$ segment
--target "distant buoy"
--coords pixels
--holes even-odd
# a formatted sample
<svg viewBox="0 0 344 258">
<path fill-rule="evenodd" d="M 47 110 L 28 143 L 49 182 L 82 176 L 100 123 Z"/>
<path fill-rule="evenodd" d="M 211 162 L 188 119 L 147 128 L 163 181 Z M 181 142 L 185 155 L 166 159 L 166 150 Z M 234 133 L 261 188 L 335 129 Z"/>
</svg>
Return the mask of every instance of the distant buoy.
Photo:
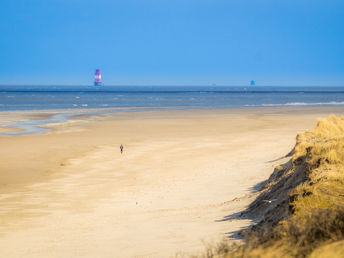
<svg viewBox="0 0 344 258">
<path fill-rule="evenodd" d="M 94 86 L 101 86 L 102 82 L 101 81 L 101 74 L 100 69 L 96 69 L 94 82 Z"/>
</svg>

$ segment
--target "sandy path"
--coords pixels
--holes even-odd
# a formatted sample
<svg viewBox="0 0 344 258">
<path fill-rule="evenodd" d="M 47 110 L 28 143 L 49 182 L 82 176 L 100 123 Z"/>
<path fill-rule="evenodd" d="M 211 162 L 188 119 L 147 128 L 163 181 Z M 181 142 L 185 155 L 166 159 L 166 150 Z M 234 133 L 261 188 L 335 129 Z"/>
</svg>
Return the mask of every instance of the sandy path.
<svg viewBox="0 0 344 258">
<path fill-rule="evenodd" d="M 80 126 L 71 125 L 69 130 L 61 129 L 47 136 L 25 137 L 25 145 L 30 139 L 43 148 L 38 141 L 63 140 L 76 144 L 90 136 L 93 148 L 85 152 L 64 149 L 70 156 L 57 171 L 58 176 L 32 184 L 26 184 L 14 191 L 0 195 L 0 249 L 3 257 L 170 257 L 179 252 L 192 254 L 203 251 L 205 242 L 217 241 L 228 233 L 249 225 L 250 221 L 241 220 L 221 221 L 225 217 L 241 210 L 248 204 L 250 198 L 231 201 L 236 198 L 251 195 L 254 185 L 267 178 L 274 166 L 282 161 L 268 162 L 287 154 L 294 144 L 296 132 L 315 126 L 314 118 L 327 112 L 300 113 L 275 111 L 268 113 L 243 111 L 238 113 L 224 112 L 204 115 L 200 112 L 182 113 L 127 114 L 117 119 L 110 117 L 88 125 L 86 131 L 80 131 Z M 38 169 L 48 149 L 40 149 L 42 160 L 29 165 Z M 125 150 L 122 156 L 119 151 L 119 142 L 124 142 Z M 73 128 L 77 128 L 79 134 L 73 136 Z M 55 148 L 61 148 L 56 141 Z"/>
</svg>

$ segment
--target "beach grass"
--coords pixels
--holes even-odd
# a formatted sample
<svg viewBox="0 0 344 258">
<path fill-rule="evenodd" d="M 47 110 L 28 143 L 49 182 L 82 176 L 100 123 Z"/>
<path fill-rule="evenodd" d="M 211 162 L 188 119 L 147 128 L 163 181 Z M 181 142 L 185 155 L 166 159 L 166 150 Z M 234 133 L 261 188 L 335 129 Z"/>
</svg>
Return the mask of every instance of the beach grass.
<svg viewBox="0 0 344 258">
<path fill-rule="evenodd" d="M 223 246 L 219 249 L 214 248 L 208 257 L 344 257 L 344 118 L 338 118 L 332 115 L 327 119 L 320 119 L 313 131 L 308 131 L 298 134 L 295 147 L 291 153 L 291 160 L 285 164 L 277 166 L 271 176 L 265 183 L 265 187 L 257 198 L 242 215 L 244 216 L 261 217 L 260 222 L 251 228 L 241 232 L 244 237 L 244 244 L 227 247 L 228 252 L 224 255 L 222 250 L 226 250 Z M 275 200 L 267 205 L 266 200 Z"/>
</svg>

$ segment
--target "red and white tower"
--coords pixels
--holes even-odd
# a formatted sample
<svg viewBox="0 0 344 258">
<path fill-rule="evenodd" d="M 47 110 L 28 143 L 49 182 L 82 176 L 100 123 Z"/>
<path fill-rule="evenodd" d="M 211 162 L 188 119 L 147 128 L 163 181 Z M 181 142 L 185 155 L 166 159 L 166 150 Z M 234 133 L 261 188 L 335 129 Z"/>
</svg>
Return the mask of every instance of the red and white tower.
<svg viewBox="0 0 344 258">
<path fill-rule="evenodd" d="M 102 82 L 101 84 L 101 74 L 100 69 L 96 69 L 94 82 L 94 86 L 101 86 Z"/>
</svg>

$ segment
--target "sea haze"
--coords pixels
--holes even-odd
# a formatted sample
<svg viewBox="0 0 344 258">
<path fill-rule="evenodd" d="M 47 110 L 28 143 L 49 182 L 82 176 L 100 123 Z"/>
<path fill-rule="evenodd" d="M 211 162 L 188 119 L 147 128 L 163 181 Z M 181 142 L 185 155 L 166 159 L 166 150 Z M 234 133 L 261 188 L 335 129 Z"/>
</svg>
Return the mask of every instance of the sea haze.
<svg viewBox="0 0 344 258">
<path fill-rule="evenodd" d="M 141 107 L 148 108 L 152 107 L 171 108 L 207 108 L 211 109 L 218 108 L 250 107 L 269 106 L 313 106 L 344 105 L 344 87 L 266 87 L 250 86 L 246 87 L 224 86 L 102 86 L 98 87 L 90 86 L 0 86 L 0 111 L 23 110 L 79 109 L 96 108 L 112 108 L 116 107 L 125 108 L 137 108 Z"/>
</svg>

